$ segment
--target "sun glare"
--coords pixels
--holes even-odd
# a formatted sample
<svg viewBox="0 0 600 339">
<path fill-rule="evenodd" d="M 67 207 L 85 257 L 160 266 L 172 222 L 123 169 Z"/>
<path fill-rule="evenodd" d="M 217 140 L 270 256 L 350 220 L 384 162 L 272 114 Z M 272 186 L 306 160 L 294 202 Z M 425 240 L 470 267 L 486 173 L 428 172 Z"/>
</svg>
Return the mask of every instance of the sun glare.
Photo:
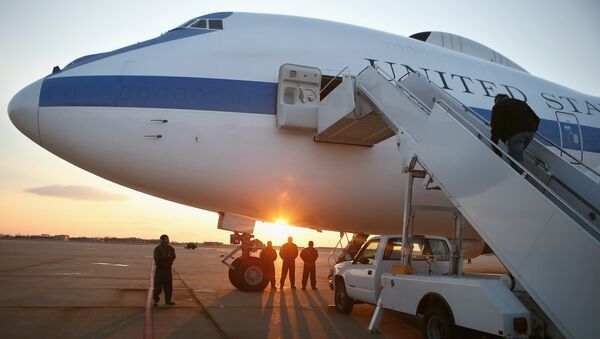
<svg viewBox="0 0 600 339">
<path fill-rule="evenodd" d="M 255 234 L 259 239 L 266 243 L 266 241 L 272 241 L 274 246 L 279 246 L 285 243 L 288 237 L 292 236 L 296 244 L 304 246 L 305 238 L 307 237 L 306 233 L 312 233 L 311 231 L 301 228 L 290 226 L 284 219 L 280 219 L 273 223 L 266 223 L 266 222 L 257 224 Z"/>
</svg>

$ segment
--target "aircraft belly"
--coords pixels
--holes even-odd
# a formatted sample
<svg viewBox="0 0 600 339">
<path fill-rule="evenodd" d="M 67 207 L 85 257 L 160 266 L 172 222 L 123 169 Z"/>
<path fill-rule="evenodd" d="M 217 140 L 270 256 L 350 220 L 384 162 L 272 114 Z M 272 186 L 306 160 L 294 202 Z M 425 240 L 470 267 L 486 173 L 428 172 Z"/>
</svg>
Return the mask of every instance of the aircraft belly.
<svg viewBox="0 0 600 339">
<path fill-rule="evenodd" d="M 378 233 L 396 233 L 401 232 L 405 176 L 401 172 L 400 158 L 393 138 L 372 148 L 314 142 L 311 133 L 276 129 L 273 115 L 206 111 L 104 107 L 40 107 L 40 134 L 43 146 L 62 158 L 97 175 L 131 188 L 172 201 L 211 211 L 222 211 L 244 215 L 266 221 L 285 219 L 289 224 L 327 230 Z M 452 214 L 445 212 L 417 212 L 414 232 L 452 236 Z M 451 206 L 441 191 L 425 191 L 417 179 L 413 203 Z M 478 238 L 469 226 L 466 237 Z"/>
</svg>

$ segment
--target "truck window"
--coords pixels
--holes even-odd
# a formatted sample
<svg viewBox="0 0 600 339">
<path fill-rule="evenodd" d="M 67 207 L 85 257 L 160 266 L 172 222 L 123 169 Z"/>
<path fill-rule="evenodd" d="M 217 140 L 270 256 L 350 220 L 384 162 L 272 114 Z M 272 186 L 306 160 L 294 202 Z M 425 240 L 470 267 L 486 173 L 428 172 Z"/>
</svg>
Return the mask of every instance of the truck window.
<svg viewBox="0 0 600 339">
<path fill-rule="evenodd" d="M 429 255 L 427 254 L 429 251 L 425 249 L 424 240 L 425 239 L 413 239 L 412 244 L 412 256 L 414 257 L 416 256 Z"/>
<path fill-rule="evenodd" d="M 399 260 L 401 259 L 402 251 L 402 239 L 397 238 L 395 239 L 389 239 L 384 252 L 383 260 Z"/>
<path fill-rule="evenodd" d="M 439 260 L 449 260 L 450 251 L 445 241 L 438 239 L 413 239 L 413 243 L 412 256 L 414 260 L 426 260 L 427 257 L 434 256 Z"/>
<path fill-rule="evenodd" d="M 431 254 L 435 256 L 437 256 L 445 258 L 449 258 L 450 254 L 450 252 L 446 242 L 441 240 L 435 239 L 430 239 L 429 242 L 431 250 Z"/>
<path fill-rule="evenodd" d="M 356 262 L 364 264 L 373 264 L 375 259 L 376 253 L 378 247 L 379 241 L 379 239 L 374 239 L 365 245 L 362 249 L 357 255 L 355 261 Z"/>
</svg>

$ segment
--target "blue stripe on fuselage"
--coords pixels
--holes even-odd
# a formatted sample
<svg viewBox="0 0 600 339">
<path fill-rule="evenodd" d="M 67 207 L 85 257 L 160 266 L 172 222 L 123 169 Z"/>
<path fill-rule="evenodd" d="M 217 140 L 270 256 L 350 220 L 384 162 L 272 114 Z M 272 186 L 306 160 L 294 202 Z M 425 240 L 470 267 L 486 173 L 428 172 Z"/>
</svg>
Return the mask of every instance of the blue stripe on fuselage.
<svg viewBox="0 0 600 339">
<path fill-rule="evenodd" d="M 583 143 L 583 150 L 589 152 L 600 153 L 600 128 L 590 127 L 591 126 L 580 125 L 582 137 L 578 141 Z M 552 120 L 540 119 L 540 123 L 538 129 L 538 133 L 551 140 L 558 145 L 561 145 L 561 135 L 559 128 L 558 120 Z M 564 132 L 562 136 L 563 138 L 562 147 L 566 149 L 577 150 L 581 149 L 580 145 L 573 142 L 573 138 L 565 134 Z M 491 110 L 473 107 L 471 107 L 472 109 L 489 122 L 491 119 Z M 567 123 L 562 123 L 562 128 L 568 127 L 573 131 L 578 131 L 579 127 L 575 124 Z M 540 141 L 548 145 L 548 143 L 541 140 Z"/>
<path fill-rule="evenodd" d="M 80 77 L 52 77 L 45 79 L 41 89 L 40 107 L 63 106 L 135 107 L 150 108 L 205 110 L 265 114 L 276 114 L 277 83 L 252 81 L 203 78 L 152 76 L 82 76 Z M 600 153 L 600 129 L 581 125 L 584 151 Z M 560 144 L 559 126 L 556 120 L 541 120 L 539 132 L 556 143 Z M 489 121 L 491 116 L 491 110 L 472 107 L 476 112 Z M 580 149 L 575 145 L 563 144 L 570 149 Z M 571 125 L 572 130 L 577 130 L 577 125 Z"/>
<path fill-rule="evenodd" d="M 160 108 L 202 110 L 241 112 L 268 114 L 275 114 L 275 107 L 277 91 L 277 83 L 249 81 L 202 78 L 147 76 L 83 76 L 79 77 L 67 77 L 47 78 L 43 83 L 40 96 L 40 107 L 59 106 L 90 106 Z"/>
</svg>

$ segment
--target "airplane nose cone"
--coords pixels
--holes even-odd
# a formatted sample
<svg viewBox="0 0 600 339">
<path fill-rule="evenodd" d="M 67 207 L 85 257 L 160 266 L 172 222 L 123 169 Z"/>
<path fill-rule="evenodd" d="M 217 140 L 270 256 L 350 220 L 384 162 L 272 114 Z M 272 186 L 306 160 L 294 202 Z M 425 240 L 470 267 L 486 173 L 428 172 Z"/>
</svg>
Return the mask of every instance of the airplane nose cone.
<svg viewBox="0 0 600 339">
<path fill-rule="evenodd" d="M 40 144 L 38 120 L 39 99 L 43 78 L 22 89 L 13 97 L 8 106 L 8 111 L 9 117 L 13 124 L 25 135 L 36 143 Z"/>
</svg>

